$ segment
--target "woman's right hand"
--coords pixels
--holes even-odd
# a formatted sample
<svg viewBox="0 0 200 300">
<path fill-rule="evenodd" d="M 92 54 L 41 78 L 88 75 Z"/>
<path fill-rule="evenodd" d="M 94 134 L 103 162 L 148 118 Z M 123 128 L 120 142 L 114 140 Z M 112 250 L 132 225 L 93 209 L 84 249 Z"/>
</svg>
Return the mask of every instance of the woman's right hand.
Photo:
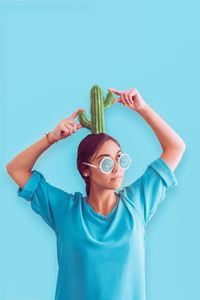
<svg viewBox="0 0 200 300">
<path fill-rule="evenodd" d="M 78 109 L 68 118 L 64 118 L 56 127 L 56 128 L 51 131 L 48 135 L 49 141 L 52 143 L 56 142 L 67 137 L 71 135 L 77 131 L 77 129 L 79 129 L 85 127 L 80 124 L 75 123 L 73 119 L 77 116 L 80 111 L 84 111 L 84 109 Z"/>
</svg>

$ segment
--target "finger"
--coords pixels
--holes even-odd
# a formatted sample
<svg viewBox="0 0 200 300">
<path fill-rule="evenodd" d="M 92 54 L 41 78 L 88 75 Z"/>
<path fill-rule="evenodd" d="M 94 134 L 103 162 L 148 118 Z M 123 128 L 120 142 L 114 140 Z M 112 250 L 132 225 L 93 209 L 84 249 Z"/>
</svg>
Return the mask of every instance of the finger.
<svg viewBox="0 0 200 300">
<path fill-rule="evenodd" d="M 132 106 L 132 101 L 133 103 L 132 98 L 132 94 L 129 92 L 127 95 L 127 100 L 130 106 L 131 104 Z"/>
<path fill-rule="evenodd" d="M 129 102 L 128 96 L 126 92 L 124 92 L 123 95 L 126 102 L 126 103 L 130 103 Z"/>
<path fill-rule="evenodd" d="M 126 102 L 123 94 L 122 92 L 121 97 L 122 104 L 126 105 Z"/>
<path fill-rule="evenodd" d="M 81 128 L 85 127 L 81 124 L 78 124 L 76 123 L 72 120 L 66 119 L 68 120 L 64 122 L 64 124 L 66 127 L 68 123 L 69 124 L 73 126 L 74 127 L 74 131 L 75 131 L 80 128 Z"/>
<path fill-rule="evenodd" d="M 113 104 L 121 101 L 121 98 L 115 98 L 112 103 Z"/>
<path fill-rule="evenodd" d="M 134 100 L 133 99 L 135 95 L 132 91 L 131 93 L 127 94 L 129 95 L 129 99 L 132 104 Z"/>
<path fill-rule="evenodd" d="M 138 91 L 137 90 L 136 88 L 131 88 L 133 89 L 130 89 L 131 94 L 134 96 L 136 95 Z"/>
<path fill-rule="evenodd" d="M 74 132 L 79 129 L 85 127 L 81 124 L 74 123 Z"/>
<path fill-rule="evenodd" d="M 69 119 L 73 119 L 77 116 L 79 112 L 84 111 L 86 111 L 82 108 L 77 109 L 73 114 L 72 112 L 72 114 L 69 118 Z"/>
<path fill-rule="evenodd" d="M 69 132 L 70 132 L 70 136 L 71 135 L 74 129 L 73 126 L 68 123 L 68 124 L 63 125 L 62 127 L 62 131 L 64 131 L 64 133 Z"/>
<path fill-rule="evenodd" d="M 66 127 L 67 125 L 68 124 L 73 125 L 74 123 L 74 121 L 73 120 L 68 118 L 69 119 L 64 119 L 63 123 Z"/>
<path fill-rule="evenodd" d="M 108 90 L 118 95 L 121 95 L 122 91 L 112 88 L 109 88 Z"/>
<path fill-rule="evenodd" d="M 77 126 L 77 130 L 78 129 L 85 127 L 81 124 L 78 124 Z"/>
</svg>

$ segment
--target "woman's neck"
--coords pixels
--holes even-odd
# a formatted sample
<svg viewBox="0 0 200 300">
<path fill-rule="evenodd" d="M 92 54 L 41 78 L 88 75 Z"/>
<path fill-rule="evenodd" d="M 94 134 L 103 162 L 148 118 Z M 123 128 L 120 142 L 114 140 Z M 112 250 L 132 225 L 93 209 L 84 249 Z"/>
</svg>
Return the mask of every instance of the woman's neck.
<svg viewBox="0 0 200 300">
<path fill-rule="evenodd" d="M 98 195 L 91 192 L 87 198 L 87 201 L 92 207 L 96 212 L 106 215 L 110 213 L 116 205 L 118 201 L 118 197 L 117 193 L 112 191 L 111 193 L 110 190 L 108 194 L 107 190 L 105 193 L 102 193 Z"/>
</svg>

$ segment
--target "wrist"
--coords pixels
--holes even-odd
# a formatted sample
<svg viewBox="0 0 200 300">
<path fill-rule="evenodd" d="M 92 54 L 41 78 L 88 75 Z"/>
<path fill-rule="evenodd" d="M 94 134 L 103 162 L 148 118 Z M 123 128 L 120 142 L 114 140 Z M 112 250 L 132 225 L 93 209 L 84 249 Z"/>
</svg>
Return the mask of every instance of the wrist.
<svg viewBox="0 0 200 300">
<path fill-rule="evenodd" d="M 47 140 L 50 145 L 58 142 L 59 141 L 52 140 L 52 139 L 50 135 L 51 132 L 47 132 L 49 133 L 44 133 L 45 137 L 46 135 Z"/>
<path fill-rule="evenodd" d="M 146 112 L 146 110 L 147 112 L 149 107 L 147 103 L 145 103 L 141 105 L 136 111 L 137 113 L 142 114 Z"/>
</svg>

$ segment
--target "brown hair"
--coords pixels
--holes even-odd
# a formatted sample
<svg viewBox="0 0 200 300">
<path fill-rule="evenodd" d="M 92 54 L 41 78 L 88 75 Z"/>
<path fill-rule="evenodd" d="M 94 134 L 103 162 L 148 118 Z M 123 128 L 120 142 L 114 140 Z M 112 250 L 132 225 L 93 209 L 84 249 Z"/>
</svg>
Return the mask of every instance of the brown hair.
<svg viewBox="0 0 200 300">
<path fill-rule="evenodd" d="M 88 166 L 84 164 L 81 163 L 83 162 L 87 162 L 88 164 L 90 159 L 105 141 L 112 140 L 121 148 L 121 146 L 117 140 L 113 137 L 105 133 L 93 134 L 94 133 L 87 135 L 80 143 L 78 147 L 77 156 L 77 167 L 79 172 L 86 184 L 86 192 L 88 197 L 89 195 L 90 185 L 90 181 L 88 176 L 83 176 L 84 171 L 88 168 Z"/>
</svg>

